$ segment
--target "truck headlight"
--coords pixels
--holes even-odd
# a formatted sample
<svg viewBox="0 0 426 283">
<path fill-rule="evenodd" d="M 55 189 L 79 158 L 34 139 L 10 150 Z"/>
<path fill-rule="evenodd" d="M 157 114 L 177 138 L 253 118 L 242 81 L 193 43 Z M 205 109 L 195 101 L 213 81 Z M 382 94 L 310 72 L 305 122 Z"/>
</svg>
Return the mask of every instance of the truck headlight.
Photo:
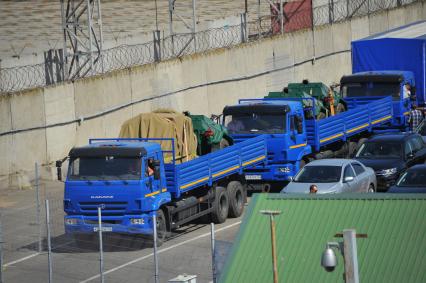
<svg viewBox="0 0 426 283">
<path fill-rule="evenodd" d="M 68 225 L 76 225 L 78 223 L 78 219 L 74 218 L 66 218 L 65 220 L 65 224 Z"/>
<path fill-rule="evenodd" d="M 397 173 L 397 168 L 391 168 L 389 169 L 385 169 L 377 171 L 377 175 L 380 175 L 386 177 L 393 175 Z"/>
<path fill-rule="evenodd" d="M 143 225 L 144 223 L 144 219 L 142 218 L 132 218 L 134 219 L 130 219 L 130 223 L 133 225 Z"/>
</svg>

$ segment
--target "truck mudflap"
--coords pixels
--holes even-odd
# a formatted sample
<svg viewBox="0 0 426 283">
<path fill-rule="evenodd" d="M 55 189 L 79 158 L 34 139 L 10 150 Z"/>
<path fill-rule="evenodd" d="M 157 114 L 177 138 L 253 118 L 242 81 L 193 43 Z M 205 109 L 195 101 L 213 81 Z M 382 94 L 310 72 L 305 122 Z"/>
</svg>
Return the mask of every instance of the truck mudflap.
<svg viewBox="0 0 426 283">
<path fill-rule="evenodd" d="M 148 213 L 133 215 L 125 215 L 118 218 L 115 216 L 115 220 L 111 220 L 107 217 L 102 222 L 102 231 L 108 233 L 136 234 L 147 235 L 153 235 L 152 217 L 155 212 L 150 212 Z M 98 221 L 97 217 L 90 217 L 78 215 L 64 216 L 65 228 L 65 234 L 88 234 L 97 233 L 99 229 L 98 226 Z"/>
</svg>

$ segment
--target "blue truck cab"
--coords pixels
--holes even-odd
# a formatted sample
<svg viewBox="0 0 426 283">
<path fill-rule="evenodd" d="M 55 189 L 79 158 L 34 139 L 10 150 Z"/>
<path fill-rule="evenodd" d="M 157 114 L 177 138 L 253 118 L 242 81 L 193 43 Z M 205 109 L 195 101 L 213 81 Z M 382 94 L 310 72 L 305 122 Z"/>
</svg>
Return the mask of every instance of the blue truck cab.
<svg viewBox="0 0 426 283">
<path fill-rule="evenodd" d="M 98 208 L 101 208 L 101 216 L 102 230 L 106 232 L 134 235 L 153 235 L 153 215 L 157 217 L 157 236 L 160 243 L 165 239 L 169 231 L 197 218 L 209 214 L 214 222 L 222 223 L 229 217 L 237 217 L 242 214 L 246 197 L 246 190 L 243 170 L 266 162 L 266 140 L 264 136 L 260 136 L 184 162 L 175 159 L 175 140 L 166 138 L 156 139 L 90 139 L 88 145 L 71 149 L 68 156 L 69 162 L 68 171 L 64 190 L 65 232 L 77 240 L 76 244 L 81 243 L 81 237 L 94 236 L 98 228 Z M 57 161 L 58 177 L 61 179 L 61 169 L 62 161 Z"/>
<path fill-rule="evenodd" d="M 396 129 L 407 130 L 408 124 L 407 120 L 411 106 L 415 99 L 414 91 L 416 86 L 413 72 L 409 71 L 370 71 L 366 72 L 360 72 L 342 77 L 340 83 L 341 94 L 347 104 L 349 104 L 352 108 L 386 96 L 392 97 L 393 105 L 393 117 L 391 122 L 391 126 Z"/>
<path fill-rule="evenodd" d="M 307 145 L 306 123 L 304 121 L 304 110 L 300 101 L 292 101 L 280 99 L 249 99 L 247 100 L 240 100 L 238 105 L 230 106 L 226 106 L 223 111 L 223 123 L 227 128 L 235 142 L 237 143 L 259 135 L 265 135 L 267 139 L 267 154 L 268 164 L 264 166 L 257 166 L 246 170 L 245 178 L 253 183 L 262 183 L 266 180 L 276 180 L 287 181 L 298 169 L 303 156 L 311 153 L 311 147 Z"/>
<path fill-rule="evenodd" d="M 267 163 L 245 169 L 245 177 L 250 189 L 257 190 L 267 190 L 271 188 L 280 188 L 294 176 L 303 165 L 315 159 L 346 156 L 352 153 L 357 147 L 357 142 L 369 135 L 375 127 L 382 126 L 389 124 L 393 116 L 392 97 L 385 97 L 358 105 L 334 116 L 319 120 L 315 120 L 315 104 L 313 98 L 269 98 L 240 100 L 238 104 L 225 107 L 223 111 L 223 125 L 226 126 L 235 143 L 243 142 L 263 134 L 267 141 Z"/>
<path fill-rule="evenodd" d="M 96 231 L 98 222 L 98 206 L 102 208 L 104 228 L 107 232 L 113 230 L 118 233 L 141 234 L 152 234 L 152 215 L 161 205 L 170 201 L 172 197 L 166 188 L 166 181 L 164 169 L 163 153 L 159 144 L 152 142 L 111 141 L 97 142 L 91 142 L 89 145 L 72 149 L 69 154 L 70 159 L 64 194 L 65 226 L 66 233 L 88 233 Z M 154 174 L 148 175 L 149 161 L 152 167 Z"/>
</svg>

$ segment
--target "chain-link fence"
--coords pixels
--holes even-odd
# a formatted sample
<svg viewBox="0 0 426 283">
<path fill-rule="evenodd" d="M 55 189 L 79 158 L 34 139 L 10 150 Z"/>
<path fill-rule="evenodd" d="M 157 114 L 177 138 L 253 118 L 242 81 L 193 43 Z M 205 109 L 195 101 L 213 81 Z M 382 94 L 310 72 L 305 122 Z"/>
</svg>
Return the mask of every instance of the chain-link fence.
<svg viewBox="0 0 426 283">
<path fill-rule="evenodd" d="M 142 65 L 195 53 L 202 52 L 217 48 L 228 48 L 248 41 L 252 41 L 282 33 L 280 29 L 273 28 L 277 21 L 277 15 L 258 15 L 258 20 L 245 23 L 245 17 L 241 17 L 241 25 L 230 26 L 202 31 L 196 33 L 178 34 L 157 39 L 147 43 L 135 45 L 126 45 L 104 50 L 90 72 L 79 74 L 71 79 L 109 72 L 116 70 Z M 300 29 L 334 23 L 355 17 L 367 15 L 380 11 L 422 1 L 422 0 L 336 0 L 324 5 L 307 10 L 303 8 L 284 15 L 283 32 L 289 32 Z M 30 88 L 40 87 L 60 81 L 65 77 L 61 74 L 55 77 L 51 72 L 64 72 L 63 61 L 62 66 L 57 64 L 55 68 L 42 64 L 11 68 L 0 69 L 0 92 L 4 93 L 18 91 Z"/>
<path fill-rule="evenodd" d="M 217 267 L 215 273 L 219 276 L 239 226 L 240 219 L 228 219 L 224 224 L 216 225 L 214 258 L 212 254 L 210 222 L 207 218 L 186 224 L 173 231 L 169 238 L 157 250 L 157 270 L 155 266 L 153 242 L 151 238 L 108 233 L 110 207 L 94 206 L 89 203 L 79 204 L 85 206 L 85 212 L 93 216 L 94 229 L 98 227 L 98 208 L 101 208 L 102 244 L 98 233 L 75 235 L 66 233 L 64 222 L 64 184 L 57 181 L 46 181 L 39 178 L 39 170 L 46 170 L 43 166 L 37 165 L 31 186 L 24 190 L 12 191 L 2 190 L 0 196 L 0 259 L 1 269 L 0 276 L 1 282 L 100 282 L 101 269 L 106 282 L 155 282 L 156 275 L 160 282 L 165 282 L 181 274 L 193 274 L 197 276 L 197 282 L 211 282 L 213 278 L 213 257 Z"/>
</svg>

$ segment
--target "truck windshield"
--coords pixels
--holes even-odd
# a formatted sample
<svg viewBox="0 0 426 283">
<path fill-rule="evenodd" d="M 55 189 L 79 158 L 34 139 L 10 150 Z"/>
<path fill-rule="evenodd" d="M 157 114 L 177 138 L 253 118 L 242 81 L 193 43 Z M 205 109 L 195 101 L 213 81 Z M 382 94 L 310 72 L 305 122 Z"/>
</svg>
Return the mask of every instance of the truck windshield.
<svg viewBox="0 0 426 283">
<path fill-rule="evenodd" d="M 293 182 L 308 183 L 334 183 L 340 181 L 341 173 L 341 166 L 306 166 L 298 173 Z"/>
<path fill-rule="evenodd" d="M 280 134 L 278 133 L 284 134 L 286 130 L 286 114 L 277 114 L 255 113 L 237 113 L 230 115 L 226 115 L 224 119 L 226 126 L 230 134 Z"/>
<path fill-rule="evenodd" d="M 77 157 L 70 160 L 70 164 L 68 172 L 68 180 L 137 180 L 141 178 L 141 159 L 136 157 L 132 158 L 126 157 L 103 156 L 99 157 Z"/>
<path fill-rule="evenodd" d="M 400 100 L 400 87 L 399 83 L 365 82 L 360 83 L 356 82 L 352 83 L 347 83 L 343 84 L 341 88 L 343 97 L 353 97 L 374 96 L 392 96 L 393 100 Z"/>
</svg>

